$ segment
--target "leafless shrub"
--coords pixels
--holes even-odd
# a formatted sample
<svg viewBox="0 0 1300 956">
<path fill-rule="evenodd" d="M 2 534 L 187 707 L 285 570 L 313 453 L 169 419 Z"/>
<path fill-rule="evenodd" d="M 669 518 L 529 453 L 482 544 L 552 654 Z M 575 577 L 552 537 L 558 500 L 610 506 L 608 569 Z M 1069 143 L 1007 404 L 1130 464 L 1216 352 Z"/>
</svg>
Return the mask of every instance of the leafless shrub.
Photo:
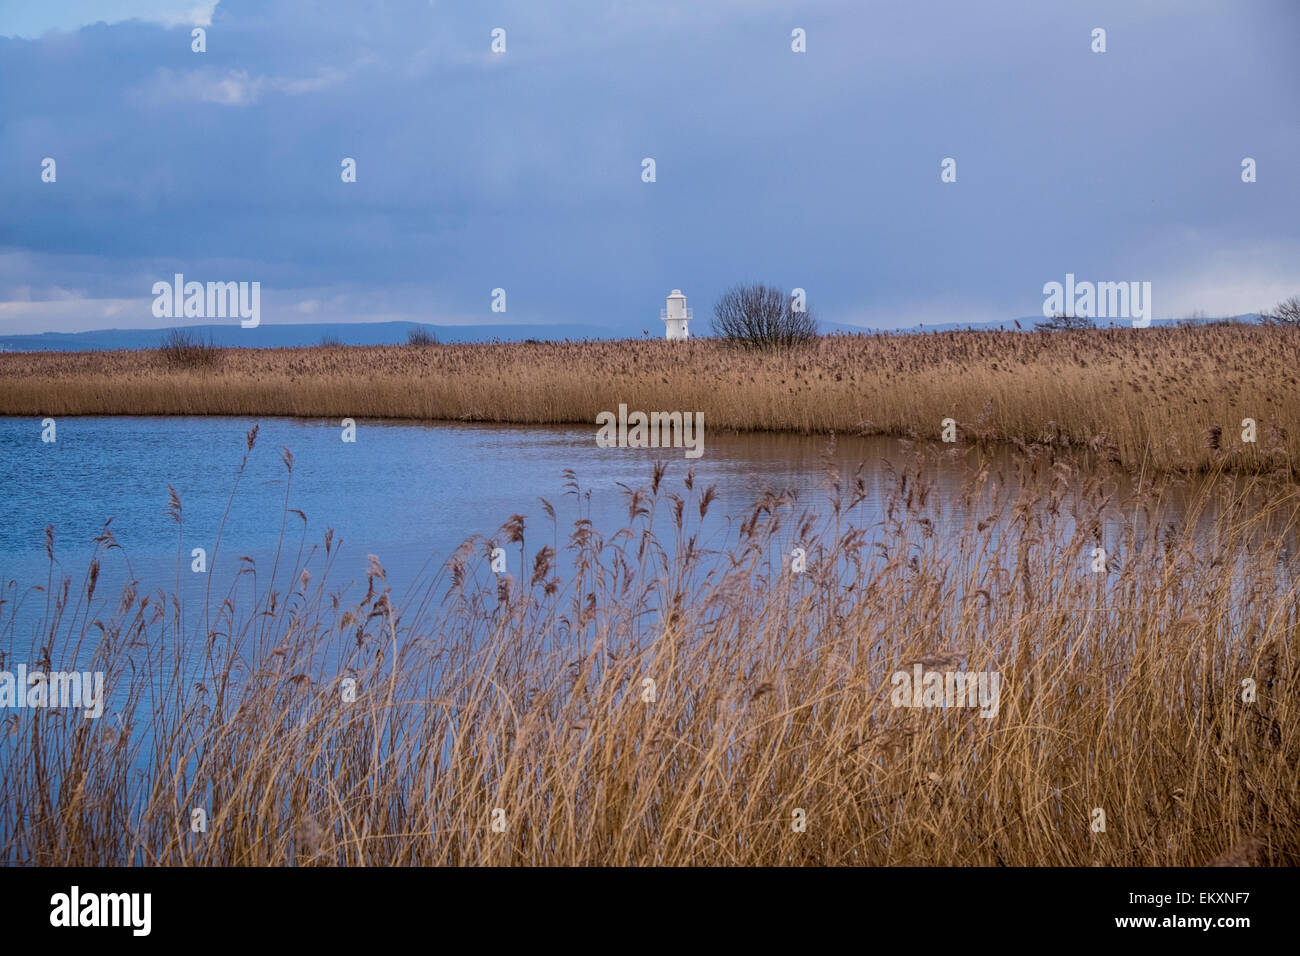
<svg viewBox="0 0 1300 956">
<path fill-rule="evenodd" d="M 715 302 L 712 328 L 715 335 L 728 342 L 753 349 L 782 349 L 812 341 L 818 337 L 817 323 L 811 310 L 795 311 L 795 302 L 780 289 L 760 284 L 734 285 Z"/>
<path fill-rule="evenodd" d="M 1289 326 L 1300 326 L 1300 296 L 1294 296 L 1279 303 L 1270 311 L 1261 313 L 1261 320 L 1267 324 Z"/>
<path fill-rule="evenodd" d="M 173 328 L 166 331 L 157 350 L 169 368 L 180 370 L 194 370 L 211 369 L 217 367 L 220 363 L 224 350 L 213 343 L 210 335 L 206 341 L 194 330 L 182 328 Z"/>
<path fill-rule="evenodd" d="M 407 337 L 407 345 L 414 346 L 420 347 L 429 346 L 440 344 L 437 336 L 432 330 L 425 326 L 417 326 L 409 330 Z"/>
</svg>

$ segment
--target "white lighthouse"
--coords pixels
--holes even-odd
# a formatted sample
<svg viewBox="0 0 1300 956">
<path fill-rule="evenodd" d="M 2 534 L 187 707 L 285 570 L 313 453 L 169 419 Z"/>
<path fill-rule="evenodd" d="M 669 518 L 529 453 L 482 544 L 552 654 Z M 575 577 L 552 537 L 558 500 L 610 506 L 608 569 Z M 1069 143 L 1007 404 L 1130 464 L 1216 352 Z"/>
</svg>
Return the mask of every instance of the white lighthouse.
<svg viewBox="0 0 1300 956">
<path fill-rule="evenodd" d="M 661 311 L 661 318 L 666 324 L 666 340 L 686 340 L 688 336 L 688 323 L 693 316 L 692 311 L 686 307 L 686 297 L 679 289 L 673 289 L 666 301 L 666 308 Z"/>
</svg>

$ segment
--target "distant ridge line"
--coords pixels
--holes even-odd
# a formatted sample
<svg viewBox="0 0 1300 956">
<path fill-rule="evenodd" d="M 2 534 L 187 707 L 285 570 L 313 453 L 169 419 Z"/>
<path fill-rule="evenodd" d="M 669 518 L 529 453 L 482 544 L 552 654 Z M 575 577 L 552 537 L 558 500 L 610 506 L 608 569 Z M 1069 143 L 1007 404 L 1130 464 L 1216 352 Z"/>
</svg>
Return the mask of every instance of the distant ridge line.
<svg viewBox="0 0 1300 956">
<path fill-rule="evenodd" d="M 638 339 L 644 336 L 613 327 L 574 323 L 481 325 L 477 326 L 390 321 L 384 322 L 275 324 L 265 323 L 253 329 L 242 329 L 238 324 L 177 326 L 223 347 L 280 348 L 319 346 L 327 338 L 345 345 L 404 345 L 411 330 L 418 328 L 430 330 L 444 343 Z M 0 352 L 130 350 L 158 348 L 169 328 L 155 329 L 116 329 L 0 335 Z M 1024 316 L 1013 319 L 980 322 L 925 324 L 889 329 L 880 329 L 823 321 L 818 324 L 824 334 L 907 334 L 959 331 L 1017 331 L 1015 323 L 1020 323 L 1020 331 L 1031 332 L 1042 317 Z M 1230 322 L 1258 323 L 1258 313 L 1228 317 L 1183 319 L 1153 319 L 1152 326 Z M 1131 325 L 1127 320 L 1098 320 L 1098 327 Z"/>
</svg>

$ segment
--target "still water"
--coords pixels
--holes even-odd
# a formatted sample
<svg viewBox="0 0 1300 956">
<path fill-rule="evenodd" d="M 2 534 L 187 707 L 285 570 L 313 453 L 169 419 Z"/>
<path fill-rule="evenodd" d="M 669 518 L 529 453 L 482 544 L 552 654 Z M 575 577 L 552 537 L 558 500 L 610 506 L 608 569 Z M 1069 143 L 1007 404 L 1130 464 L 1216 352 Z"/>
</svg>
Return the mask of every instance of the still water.
<svg viewBox="0 0 1300 956">
<path fill-rule="evenodd" d="M 133 577 L 144 591 L 175 588 L 179 569 L 183 591 L 193 590 L 192 550 L 203 547 L 211 559 L 224 520 L 220 549 L 209 571 L 219 577 L 247 556 L 268 571 L 283 537 L 283 562 L 320 546 L 328 529 L 333 528 L 338 577 L 363 583 L 368 555 L 376 554 L 396 595 L 426 571 L 438 569 L 462 541 L 476 534 L 491 538 L 512 514 L 525 515 L 529 551 L 557 535 L 541 504 L 544 498 L 556 510 L 561 548 L 579 511 L 608 534 L 628 523 L 624 488 L 647 485 L 655 460 L 669 462 L 664 486 L 681 493 L 683 479 L 694 470 L 697 491 L 713 483 L 718 494 L 709 518 L 743 515 L 766 490 L 795 489 L 801 502 L 824 510 L 827 437 L 766 433 L 708 433 L 703 458 L 687 460 L 680 449 L 598 448 L 594 426 L 534 427 L 360 421 L 354 443 L 344 443 L 338 421 L 293 419 L 88 417 L 59 419 L 55 443 L 42 443 L 39 419 L 0 418 L 0 582 L 13 595 L 46 583 L 52 569 L 46 551 L 46 527 L 53 529 L 54 580 L 67 575 L 79 587 L 106 521 L 121 549 L 104 557 L 101 594 Z M 833 457 L 847 477 L 864 461 L 868 487 L 882 494 L 887 460 L 901 461 L 908 453 L 896 440 L 840 437 Z M 937 473 L 938 488 L 960 482 L 968 465 L 956 459 Z M 257 424 L 258 438 L 233 498 L 247 432 Z M 181 499 L 183 523 L 179 526 L 169 513 L 169 484 Z M 575 473 L 583 495 L 566 494 L 566 468 Z M 291 476 L 282 461 L 282 448 L 294 456 Z"/>
<path fill-rule="evenodd" d="M 830 521 L 828 466 L 836 468 L 846 489 L 858 482 L 858 503 L 843 517 L 871 540 L 885 528 L 888 503 L 899 496 L 898 472 L 924 457 L 924 482 L 910 481 L 904 498 L 922 488 L 927 526 L 937 532 L 988 518 L 994 488 L 1014 488 L 1018 473 L 1010 452 L 859 437 L 839 438 L 771 433 L 708 433 L 703 458 L 686 460 L 680 449 L 600 448 L 593 427 L 527 427 L 405 422 L 358 422 L 355 443 L 344 442 L 337 420 L 89 417 L 59 419 L 56 442 L 42 442 L 39 419 L 0 419 L 0 662 L 33 662 L 57 632 L 61 668 L 80 667 L 95 647 L 90 621 L 111 616 L 124 587 L 133 582 L 139 596 L 170 610 L 175 592 L 193 638 L 175 647 L 197 663 L 204 647 L 197 610 L 219 608 L 240 573 L 255 569 L 252 585 L 258 594 L 293 590 L 297 568 L 305 567 L 348 605 L 365 594 L 371 554 L 381 563 L 396 607 L 428 591 L 430 580 L 466 539 L 478 537 L 476 579 L 492 581 L 483 540 L 495 539 L 508 550 L 510 573 L 526 578 L 537 549 L 547 544 L 559 550 L 555 572 L 565 578 L 566 547 L 575 519 L 588 519 L 606 539 L 629 525 L 628 490 L 647 487 L 656 461 L 668 462 L 662 488 L 688 496 L 682 483 L 693 472 L 695 501 L 711 485 L 716 495 L 702 530 L 703 561 L 721 562 L 755 503 L 770 491 L 793 491 L 799 513 L 809 508 Z M 99 552 L 99 575 L 92 605 L 85 606 L 87 570 L 107 521 L 117 548 Z M 1128 478 L 1110 473 L 1104 494 L 1137 518 Z M 1060 540 L 1067 539 L 1076 525 L 1055 491 L 1033 502 L 1061 512 Z M 500 528 L 516 514 L 524 518 L 524 548 L 508 544 Z M 990 542 L 1034 524 L 1027 515 L 992 526 Z M 1148 531 L 1160 534 L 1183 509 L 1176 495 Z M 67 578 L 69 611 L 52 625 L 51 611 Z M 654 518 L 665 546 L 673 543 L 666 506 Z M 1104 541 L 1119 540 L 1113 507 L 1100 530 Z M 1075 489 L 1088 478 L 1087 468 L 1066 467 Z M 191 570 L 194 548 L 208 555 L 204 574 Z M 972 496 L 971 475 L 986 470 L 992 478 Z M 180 499 L 181 523 L 171 514 L 169 485 Z M 332 529 L 332 553 L 324 572 L 323 542 Z M 256 425 L 259 435 L 250 454 L 244 436 Z M 82 650 L 80 659 L 62 656 L 70 641 Z M 1292 527 L 1281 561 L 1294 553 Z M 1038 461 L 1039 474 L 1056 472 L 1049 461 Z M 1212 520 L 1214 507 L 1195 518 L 1198 524 Z M 983 551 L 957 559 L 993 560 Z M 963 599 L 955 579 L 951 599 Z"/>
</svg>

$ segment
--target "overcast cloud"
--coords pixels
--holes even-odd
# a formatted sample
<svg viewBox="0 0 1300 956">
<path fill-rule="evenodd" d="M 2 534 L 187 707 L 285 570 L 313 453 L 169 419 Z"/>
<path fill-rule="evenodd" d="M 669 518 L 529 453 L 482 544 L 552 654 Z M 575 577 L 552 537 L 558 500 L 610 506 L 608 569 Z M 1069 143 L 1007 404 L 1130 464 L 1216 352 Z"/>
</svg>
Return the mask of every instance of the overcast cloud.
<svg viewBox="0 0 1300 956">
<path fill-rule="evenodd" d="M 263 322 L 396 319 L 445 323 L 582 322 L 655 333 L 665 293 L 681 287 L 702 319 L 719 291 L 741 279 L 803 288 L 820 318 L 875 327 L 1013 318 L 1042 310 L 1042 285 L 1074 272 L 1080 279 L 1152 282 L 1155 316 L 1252 312 L 1300 289 L 1300 5 L 1293 0 L 1046 3 L 1036 0 L 876 2 L 594 2 L 377 0 L 352 4 L 286 0 L 23 2 L 0 4 L 0 333 L 154 327 L 151 285 L 178 272 L 196 281 L 261 281 Z M 191 25 L 207 24 L 207 53 L 191 53 Z M 944 157 L 957 159 L 957 183 L 939 182 Z M 1108 52 L 1090 51 L 1092 28 L 1106 28 Z M 342 158 L 356 158 L 358 182 L 340 181 Z M 506 29 L 507 53 L 489 52 L 494 27 Z M 490 311 L 495 287 L 507 289 L 507 315 Z M 1242 158 L 1257 160 L 1258 182 L 1241 182 Z M 41 182 L 42 158 L 57 160 L 57 182 Z M 657 182 L 642 183 L 642 157 L 655 158 Z M 791 52 L 793 28 L 806 30 L 807 53 Z"/>
</svg>

